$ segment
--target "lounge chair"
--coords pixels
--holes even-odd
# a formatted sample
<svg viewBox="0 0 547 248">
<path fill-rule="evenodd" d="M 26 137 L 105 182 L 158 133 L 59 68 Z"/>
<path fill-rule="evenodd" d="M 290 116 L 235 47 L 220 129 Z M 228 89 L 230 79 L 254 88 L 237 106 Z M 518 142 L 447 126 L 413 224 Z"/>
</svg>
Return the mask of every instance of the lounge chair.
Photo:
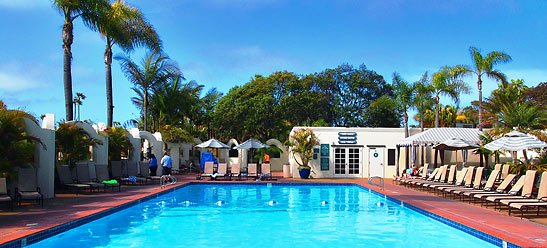
<svg viewBox="0 0 547 248">
<path fill-rule="evenodd" d="M 487 208 L 490 202 L 492 202 L 503 199 L 505 197 L 512 196 L 516 196 L 522 189 L 524 185 L 525 180 L 525 176 L 521 176 L 516 182 L 513 186 L 508 193 L 504 193 L 488 194 L 482 198 L 481 199 L 481 206 L 483 205 L 483 201 L 486 205 Z"/>
<path fill-rule="evenodd" d="M 122 175 L 123 167 L 122 169 L 123 166 L 121 161 L 111 161 L 111 168 L 112 176 L 114 179 L 121 180 L 121 178 L 124 176 Z"/>
<path fill-rule="evenodd" d="M 433 179 L 434 180 L 422 182 L 416 182 L 415 184 L 416 186 L 427 187 L 430 185 L 434 184 L 438 184 L 443 180 L 445 180 L 442 178 L 446 178 L 447 167 L 449 167 L 446 165 L 444 165 L 440 167 L 439 171 L 438 171 Z"/>
<path fill-rule="evenodd" d="M 255 163 L 249 163 L 247 169 L 247 178 L 250 177 L 254 177 L 252 178 L 258 177 L 257 164 Z"/>
<path fill-rule="evenodd" d="M 427 184 L 422 184 L 422 186 L 427 188 L 429 190 L 434 189 L 438 187 L 446 185 L 450 185 L 454 180 L 454 176 L 456 169 L 457 166 L 455 165 L 450 166 L 450 170 L 448 170 L 448 165 L 445 165 L 443 169 L 441 171 L 441 176 L 439 180 L 439 181 Z M 448 177 L 446 176 L 447 174 L 448 172 Z"/>
<path fill-rule="evenodd" d="M 429 186 L 430 189 L 435 190 L 441 187 L 443 187 L 449 185 L 454 185 L 455 183 L 455 177 L 457 169 L 457 165 L 451 165 L 448 174 L 448 176 L 444 182 L 436 183 L 438 184 L 433 184 Z"/>
<path fill-rule="evenodd" d="M 485 198 L 491 196 L 502 194 L 506 194 L 505 193 L 507 189 L 514 180 L 516 176 L 516 174 L 509 174 L 501 183 L 496 189 L 495 191 L 489 192 L 478 193 L 473 195 L 474 199 L 479 199 L 481 202 L 481 207 Z M 524 178 L 522 178 L 522 182 L 520 187 L 521 187 L 523 182 Z M 515 190 L 520 191 L 520 188 L 519 189 L 515 188 Z"/>
<path fill-rule="evenodd" d="M 434 179 L 440 172 L 440 168 L 435 168 L 433 172 L 430 174 L 424 179 L 423 178 L 417 179 L 409 179 L 405 181 L 405 184 L 411 186 L 418 185 L 416 184 L 426 183 L 434 180 Z M 426 173 L 425 171 L 424 173 Z M 440 178 L 440 175 L 439 176 Z"/>
<path fill-rule="evenodd" d="M 18 175 L 18 185 L 15 191 L 16 202 L 20 205 L 23 200 L 36 200 L 39 205 L 43 206 L 43 196 L 40 191 L 40 189 L 37 185 L 37 180 L 36 169 L 32 167 L 28 168 L 19 168 Z"/>
<path fill-rule="evenodd" d="M 528 209 L 533 208 L 537 208 L 537 215 L 539 215 L 540 208 L 547 208 L 547 171 L 542 173 L 540 186 L 539 187 L 537 198 L 535 199 L 518 200 L 518 202 L 514 201 L 509 202 L 506 200 L 502 200 L 501 203 L 509 206 L 509 215 L 511 215 L 511 209 L 516 209 L 520 210 L 522 219 L 524 210 L 528 211 Z"/>
<path fill-rule="evenodd" d="M 85 184 L 90 185 L 91 189 L 91 190 L 96 189 L 100 190 L 102 189 L 105 193 L 106 191 L 106 186 L 102 183 L 97 182 L 97 180 L 95 177 L 94 179 L 90 178 L 89 173 L 90 169 L 89 164 L 88 162 L 77 162 L 76 165 L 77 179 L 79 184 Z M 95 170 L 94 167 L 93 170 Z"/>
<path fill-rule="evenodd" d="M 210 177 L 212 180 L 212 176 L 214 173 L 214 163 L 212 162 L 205 162 L 204 167 L 204 173 L 201 174 L 201 178 L 208 177 Z"/>
<path fill-rule="evenodd" d="M 444 190 L 448 188 L 459 187 L 460 187 L 464 184 L 468 169 L 469 168 L 462 168 L 462 170 L 456 172 L 456 179 L 454 183 L 454 184 L 449 185 L 445 185 L 437 187 L 436 190 L 443 193 L 443 197 L 444 196 L 446 192 Z"/>
<path fill-rule="evenodd" d="M 399 183 L 404 184 L 406 184 L 413 180 L 415 180 L 419 179 L 426 180 L 428 177 L 428 171 L 429 165 L 427 162 L 421 169 L 421 177 L 419 178 L 405 178 L 399 177 L 398 179 Z"/>
<path fill-rule="evenodd" d="M 272 164 L 267 163 L 263 163 L 261 166 L 261 178 L 263 179 L 272 180 L 271 165 Z"/>
<path fill-rule="evenodd" d="M 476 187 L 475 185 L 474 189 L 470 190 L 466 190 L 461 193 L 463 194 L 460 194 L 464 201 L 465 201 L 466 196 L 470 198 L 470 202 L 473 198 L 473 195 L 488 192 L 490 192 L 494 190 L 494 184 L 498 177 L 500 172 L 499 170 L 493 170 L 490 174 L 484 188 Z"/>
<path fill-rule="evenodd" d="M 138 183 L 142 184 L 147 182 L 147 179 L 144 177 L 139 177 L 138 174 L 138 163 L 133 161 L 129 161 L 125 160 L 126 161 L 122 161 L 122 164 L 125 164 L 126 171 L 127 171 L 125 176 L 121 178 L 121 182 L 129 183 L 134 184 L 138 184 Z"/>
<path fill-rule="evenodd" d="M 455 189 L 449 192 L 453 194 L 454 195 L 456 195 L 460 197 L 460 200 L 464 199 L 463 198 L 463 193 L 467 191 L 474 190 L 478 190 L 482 188 L 482 176 L 484 168 L 485 167 L 480 167 L 475 170 L 475 172 L 474 179 L 472 184 L 471 187 Z"/>
<path fill-rule="evenodd" d="M 231 165 L 230 172 L 230 181 L 232 177 L 237 177 L 236 180 L 240 180 L 241 174 L 240 164 L 239 163 L 235 163 Z"/>
<path fill-rule="evenodd" d="M 525 184 L 523 188 L 523 192 L 522 197 L 524 198 L 512 199 L 514 198 L 508 199 L 503 199 L 499 201 L 500 205 L 500 209 L 503 205 L 508 205 L 512 203 L 521 202 L 531 202 L 529 203 L 540 202 L 546 200 L 547 200 L 547 192 L 543 192 L 547 189 L 541 189 L 543 188 L 547 188 L 547 172 L 543 172 L 541 176 L 539 189 L 538 192 L 537 198 L 531 198 L 532 191 L 533 185 L 533 180 L 530 186 L 529 187 L 526 183 L 530 183 L 526 181 L 525 182 Z M 529 191 L 530 191 L 530 196 L 525 195 L 523 195 Z M 537 171 L 533 171 L 534 173 L 534 178 L 533 178 L 535 181 L 535 172 Z"/>
<path fill-rule="evenodd" d="M 499 206 L 501 211 L 501 200 L 507 200 L 511 199 L 513 200 L 518 199 L 522 200 L 523 199 L 528 199 L 532 197 L 533 183 L 534 185 L 536 171 L 534 170 L 528 170 L 526 173 L 524 183 L 522 188 L 521 195 L 503 196 L 497 196 L 487 197 L 486 200 L 494 203 L 495 208 L 496 210 Z"/>
<path fill-rule="evenodd" d="M 472 187 L 473 183 L 473 178 L 475 170 L 475 167 L 471 166 L 469 168 L 468 166 L 466 173 L 463 186 L 447 187 L 443 189 L 443 196 L 445 196 L 447 194 L 451 193 L 456 190 L 467 189 Z"/>
<path fill-rule="evenodd" d="M 509 176 L 509 170 L 511 165 L 509 164 L 504 164 L 502 168 L 501 175 L 501 180 L 504 180 L 507 176 L 508 174 Z"/>
<path fill-rule="evenodd" d="M 226 163 L 219 163 L 217 170 L 217 172 L 212 174 L 211 178 L 215 180 L 219 177 L 222 177 L 224 179 L 228 178 L 227 165 Z"/>
<path fill-rule="evenodd" d="M 58 165 L 57 167 L 56 165 L 57 174 L 60 182 L 62 186 L 72 189 L 76 190 L 76 194 L 80 194 L 80 190 L 89 190 L 91 193 L 91 186 L 87 184 L 83 184 L 77 183 L 77 180 L 73 179 L 68 165 Z"/>
<path fill-rule="evenodd" d="M 2 203 L 6 203 L 10 208 L 12 212 L 13 210 L 13 202 L 11 197 L 7 188 L 6 178 L 0 178 L 0 202 Z"/>
<path fill-rule="evenodd" d="M 105 181 L 110 181 L 108 170 L 108 166 L 105 164 L 98 164 L 95 166 L 96 172 L 96 176 L 97 174 L 98 181 L 105 184 L 106 188 L 113 188 L 111 189 L 118 188 L 119 193 L 121 190 L 121 188 L 120 183 L 105 183 Z"/>
<path fill-rule="evenodd" d="M 150 176 L 149 163 L 150 162 L 141 161 L 139 163 L 138 161 L 140 168 L 140 176 L 146 178 L 147 180 L 151 180 L 152 183 L 154 183 L 154 181 L 158 181 L 158 184 L 161 180 L 161 176 Z"/>
</svg>

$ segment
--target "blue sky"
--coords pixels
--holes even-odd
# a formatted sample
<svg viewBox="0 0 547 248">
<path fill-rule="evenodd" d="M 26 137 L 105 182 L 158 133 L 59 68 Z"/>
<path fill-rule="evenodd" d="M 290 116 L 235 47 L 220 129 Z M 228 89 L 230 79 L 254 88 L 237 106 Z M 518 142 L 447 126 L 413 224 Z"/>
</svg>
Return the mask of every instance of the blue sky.
<svg viewBox="0 0 547 248">
<path fill-rule="evenodd" d="M 242 85 L 256 74 L 268 75 L 274 71 L 285 70 L 301 74 L 317 72 L 346 63 L 357 66 L 362 64 L 382 75 L 389 83 L 395 70 L 407 81 L 416 81 L 426 71 L 433 73 L 444 65 L 471 64 L 468 50 L 470 46 L 479 47 L 484 54 L 494 50 L 503 51 L 512 56 L 513 62 L 497 67 L 511 79 L 522 78 L 529 87 L 547 80 L 546 60 L 547 56 L 547 1 L 481 0 L 436 1 L 376 0 L 372 1 L 326 0 L 202 0 L 198 1 L 176 0 L 125 0 L 142 10 L 162 38 L 165 52 L 176 61 L 187 79 L 197 81 L 208 89 L 214 87 L 225 94 L 233 86 Z M 39 116 L 46 113 L 55 113 L 57 121 L 64 118 L 64 102 L 61 34 L 63 18 L 51 5 L 50 0 L 0 0 L 0 56 L 0 98 L 11 108 L 23 109 Z M 88 97 L 82 106 L 82 118 L 100 122 L 106 122 L 105 70 L 103 54 L 105 43 L 98 34 L 90 31 L 78 19 L 74 26 L 73 62 L 73 93 L 82 92 Z M 115 121 L 123 122 L 137 117 L 139 112 L 129 100 L 133 95 L 130 84 L 122 74 L 118 62 L 113 63 Z M 477 97 L 476 78 L 465 78 L 475 91 L 462 97 L 460 106 L 465 106 Z M 486 97 L 496 87 L 496 83 L 486 81 L 483 90 Z M 138 49 L 131 55 L 134 60 L 140 60 L 144 52 Z M 441 102 L 452 104 L 445 96 Z"/>
</svg>

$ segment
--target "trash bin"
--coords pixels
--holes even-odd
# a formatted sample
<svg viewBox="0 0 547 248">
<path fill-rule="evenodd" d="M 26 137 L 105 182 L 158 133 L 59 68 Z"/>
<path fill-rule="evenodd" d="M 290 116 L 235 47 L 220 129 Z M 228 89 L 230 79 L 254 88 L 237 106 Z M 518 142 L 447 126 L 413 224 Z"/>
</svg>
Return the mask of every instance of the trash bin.
<svg viewBox="0 0 547 248">
<path fill-rule="evenodd" d="M 284 166 L 283 164 L 283 177 L 285 178 L 289 178 L 291 177 L 290 166 L 289 164 L 285 164 Z"/>
</svg>

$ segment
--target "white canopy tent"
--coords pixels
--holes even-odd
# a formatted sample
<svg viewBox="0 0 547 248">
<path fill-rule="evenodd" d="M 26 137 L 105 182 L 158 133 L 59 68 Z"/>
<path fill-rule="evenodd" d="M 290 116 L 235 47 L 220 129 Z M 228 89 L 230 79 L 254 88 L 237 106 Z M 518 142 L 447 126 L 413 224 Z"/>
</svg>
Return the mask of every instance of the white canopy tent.
<svg viewBox="0 0 547 248">
<path fill-rule="evenodd" d="M 506 150 L 512 152 L 513 160 L 516 160 L 516 152 L 522 150 L 525 157 L 527 159 L 526 149 L 543 148 L 547 147 L 547 143 L 544 142 L 532 136 L 517 131 L 513 131 L 506 134 L 490 143 L 486 144 L 485 148 L 492 151 L 501 150 Z"/>
<path fill-rule="evenodd" d="M 469 128 L 431 128 L 422 132 L 408 137 L 400 141 L 396 144 L 397 148 L 397 165 L 396 169 L 398 174 L 399 168 L 399 163 L 400 147 L 407 147 L 412 149 L 410 159 L 411 160 L 410 164 L 414 164 L 416 157 L 417 151 L 417 147 L 424 146 L 424 147 L 431 146 L 435 146 L 443 142 L 453 138 L 458 138 L 469 144 L 474 145 L 480 145 L 480 136 L 482 133 L 479 129 Z M 435 165 L 437 160 L 437 149 L 435 152 Z M 405 168 L 408 168 L 408 160 L 405 165 Z M 445 156 L 441 156 L 442 159 Z"/>
</svg>

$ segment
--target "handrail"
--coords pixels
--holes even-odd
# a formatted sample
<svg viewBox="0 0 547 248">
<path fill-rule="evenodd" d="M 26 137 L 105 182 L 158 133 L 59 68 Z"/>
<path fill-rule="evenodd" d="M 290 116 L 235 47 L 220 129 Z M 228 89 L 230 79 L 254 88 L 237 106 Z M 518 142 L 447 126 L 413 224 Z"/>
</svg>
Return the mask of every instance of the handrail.
<svg viewBox="0 0 547 248">
<path fill-rule="evenodd" d="M 383 190 L 384 190 L 384 178 L 382 177 L 377 176 L 373 176 L 373 177 L 368 178 L 368 184 L 379 187 Z M 376 184 L 372 182 L 375 179 L 379 179 L 379 184 Z"/>
<path fill-rule="evenodd" d="M 167 175 L 162 175 L 160 181 L 160 188 L 163 188 L 168 186 L 173 185 L 177 183 L 177 178 L 175 176 Z"/>
</svg>

